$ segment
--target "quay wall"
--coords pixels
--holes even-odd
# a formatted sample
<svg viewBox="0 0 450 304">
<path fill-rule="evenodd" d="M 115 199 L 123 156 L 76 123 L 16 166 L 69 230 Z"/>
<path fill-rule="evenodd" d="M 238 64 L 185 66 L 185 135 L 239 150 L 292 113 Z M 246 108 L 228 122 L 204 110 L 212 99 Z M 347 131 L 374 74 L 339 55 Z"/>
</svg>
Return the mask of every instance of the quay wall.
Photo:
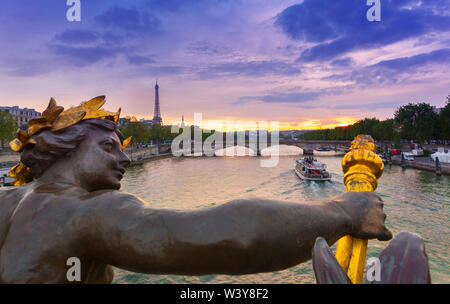
<svg viewBox="0 0 450 304">
<path fill-rule="evenodd" d="M 414 161 L 405 161 L 406 166 L 407 168 L 411 168 L 428 171 L 435 172 L 436 172 L 436 168 L 434 163 L 426 163 Z M 450 166 L 445 165 L 441 164 L 441 171 L 442 175 L 450 175 Z M 401 165 L 401 160 L 395 159 L 393 159 L 392 162 L 393 165 Z"/>
<path fill-rule="evenodd" d="M 151 146 L 153 147 L 141 148 L 132 147 L 125 149 L 125 153 L 130 159 L 133 162 L 144 160 L 159 155 L 159 151 L 158 146 Z"/>
</svg>

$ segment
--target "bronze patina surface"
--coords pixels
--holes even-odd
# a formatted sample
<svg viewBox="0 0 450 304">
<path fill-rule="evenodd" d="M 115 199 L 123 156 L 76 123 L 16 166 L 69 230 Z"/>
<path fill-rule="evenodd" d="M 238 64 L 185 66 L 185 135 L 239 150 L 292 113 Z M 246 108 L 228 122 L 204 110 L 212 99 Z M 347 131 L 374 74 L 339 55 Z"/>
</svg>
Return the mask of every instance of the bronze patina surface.
<svg viewBox="0 0 450 304">
<path fill-rule="evenodd" d="M 86 119 L 57 131 L 45 127 L 29 136 L 33 144 L 23 145 L 21 161 L 29 170 L 33 180 L 19 187 L 0 189 L 0 283 L 68 283 L 66 276 L 68 257 L 78 257 L 81 262 L 81 283 L 110 283 L 113 279 L 112 266 L 136 272 L 197 275 L 208 274 L 245 274 L 281 270 L 309 260 L 317 237 L 323 237 L 329 245 L 346 235 L 366 239 L 389 240 L 393 235 L 384 225 L 383 201 L 376 195 L 368 192 L 343 194 L 325 202 L 310 203 L 273 201 L 261 199 L 232 201 L 218 206 L 190 211 L 154 208 L 134 195 L 120 191 L 120 181 L 130 161 L 122 151 L 123 138 L 116 128 L 116 118 L 113 113 L 104 112 L 113 119 Z"/>
</svg>

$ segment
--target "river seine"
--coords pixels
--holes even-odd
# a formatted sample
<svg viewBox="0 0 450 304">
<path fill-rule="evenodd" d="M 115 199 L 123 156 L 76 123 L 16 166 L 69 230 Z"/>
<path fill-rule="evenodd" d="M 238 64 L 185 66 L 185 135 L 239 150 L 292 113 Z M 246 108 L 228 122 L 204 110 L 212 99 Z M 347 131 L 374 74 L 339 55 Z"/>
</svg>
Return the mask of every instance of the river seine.
<svg viewBox="0 0 450 304">
<path fill-rule="evenodd" d="M 342 157 L 318 157 L 319 161 L 326 163 L 332 176 L 332 182 L 304 182 L 295 175 L 293 168 L 298 156 L 281 156 L 276 167 L 264 168 L 260 166 L 261 157 L 166 158 L 148 162 L 128 169 L 122 182 L 122 190 L 132 193 L 147 201 L 153 206 L 186 210 L 211 207 L 234 199 L 257 197 L 271 199 L 304 202 L 325 200 L 333 196 L 345 192 L 340 164 Z M 408 231 L 420 235 L 424 240 L 431 270 L 432 283 L 450 283 L 449 250 L 449 236 L 450 178 L 446 176 L 437 177 L 433 173 L 410 169 L 403 170 L 400 166 L 386 167 L 376 192 L 384 199 L 387 226 L 395 235 L 402 231 Z M 146 275 L 115 269 L 115 283 L 277 283 L 315 283 L 311 261 L 281 271 L 240 276 L 218 275 L 190 276 L 174 275 Z M 387 242 L 369 241 L 367 257 L 377 257 L 380 251 L 387 246 Z"/>
</svg>

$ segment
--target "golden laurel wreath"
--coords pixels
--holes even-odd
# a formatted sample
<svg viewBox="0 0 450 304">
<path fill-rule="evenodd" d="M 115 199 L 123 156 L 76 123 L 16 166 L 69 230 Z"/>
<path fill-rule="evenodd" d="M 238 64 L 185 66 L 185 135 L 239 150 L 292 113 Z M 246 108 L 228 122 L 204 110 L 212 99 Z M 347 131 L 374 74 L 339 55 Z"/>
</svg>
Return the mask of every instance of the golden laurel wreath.
<svg viewBox="0 0 450 304">
<path fill-rule="evenodd" d="M 27 131 L 20 129 L 17 131 L 16 138 L 9 143 L 10 146 L 13 151 L 20 152 L 26 148 L 36 144 L 36 142 L 31 136 L 46 128 L 51 128 L 51 132 L 58 132 L 78 123 L 83 120 L 92 119 L 105 119 L 113 121 L 117 125 L 120 116 L 121 108 L 116 112 L 111 112 L 100 109 L 106 101 L 104 96 L 98 96 L 78 106 L 64 111 L 63 106 L 57 106 L 55 99 L 51 98 L 47 108 L 40 117 L 29 121 L 28 127 Z M 30 182 L 34 179 L 29 168 L 21 162 L 11 169 L 9 173 L 10 177 L 15 178 L 13 182 L 13 186 L 20 186 Z M 123 141 L 122 149 L 123 151 L 133 138 L 129 137 Z"/>
</svg>

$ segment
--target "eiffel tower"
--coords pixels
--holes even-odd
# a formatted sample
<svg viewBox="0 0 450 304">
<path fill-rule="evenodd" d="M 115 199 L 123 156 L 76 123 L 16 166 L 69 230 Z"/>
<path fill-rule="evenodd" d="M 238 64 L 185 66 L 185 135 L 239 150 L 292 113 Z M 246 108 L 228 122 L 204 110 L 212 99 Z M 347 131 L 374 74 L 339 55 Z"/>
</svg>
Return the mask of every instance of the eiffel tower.
<svg viewBox="0 0 450 304">
<path fill-rule="evenodd" d="M 159 96 L 159 87 L 156 81 L 155 90 L 155 103 L 154 112 L 153 123 L 157 123 L 162 125 L 162 121 L 160 109 Z"/>
</svg>

